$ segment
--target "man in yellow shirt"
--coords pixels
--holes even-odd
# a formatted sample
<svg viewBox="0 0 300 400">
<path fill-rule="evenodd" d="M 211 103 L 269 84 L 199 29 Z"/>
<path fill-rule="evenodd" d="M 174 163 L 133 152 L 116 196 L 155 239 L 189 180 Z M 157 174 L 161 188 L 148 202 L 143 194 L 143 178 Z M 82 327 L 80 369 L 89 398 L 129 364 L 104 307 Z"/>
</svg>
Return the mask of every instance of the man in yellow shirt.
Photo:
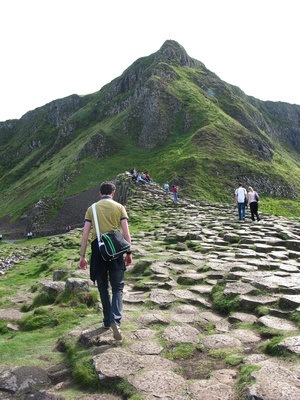
<svg viewBox="0 0 300 400">
<path fill-rule="evenodd" d="M 116 260 L 104 261 L 100 254 L 95 226 L 92 205 L 87 210 L 85 216 L 81 247 L 79 267 L 83 269 L 87 269 L 87 261 L 85 257 L 89 235 L 92 227 L 91 244 L 90 273 L 90 277 L 93 282 L 97 281 L 98 289 L 103 310 L 103 328 L 112 329 L 115 340 L 122 340 L 122 333 L 120 327 L 122 315 L 123 303 L 124 275 L 127 266 L 132 263 L 132 254 L 130 248 L 127 252 L 125 256 L 121 255 Z M 109 182 L 103 182 L 100 187 L 100 199 L 96 204 L 96 208 L 99 227 L 101 233 L 111 232 L 121 228 L 125 239 L 131 244 L 131 238 L 128 223 L 128 216 L 124 206 L 113 200 L 116 188 L 115 185 Z M 112 297 L 110 296 L 109 287 L 109 282 L 111 287 Z"/>
</svg>

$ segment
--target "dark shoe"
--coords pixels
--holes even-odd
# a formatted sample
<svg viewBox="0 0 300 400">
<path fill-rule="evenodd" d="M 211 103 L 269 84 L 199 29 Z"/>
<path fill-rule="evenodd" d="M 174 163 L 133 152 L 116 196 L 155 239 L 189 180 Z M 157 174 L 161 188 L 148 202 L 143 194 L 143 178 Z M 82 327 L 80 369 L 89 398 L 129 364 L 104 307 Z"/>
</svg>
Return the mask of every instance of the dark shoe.
<svg viewBox="0 0 300 400">
<path fill-rule="evenodd" d="M 113 332 L 113 336 L 115 340 L 122 340 L 122 332 L 120 328 L 117 324 L 113 323 L 111 325 L 110 323 L 110 328 L 111 328 Z"/>
</svg>

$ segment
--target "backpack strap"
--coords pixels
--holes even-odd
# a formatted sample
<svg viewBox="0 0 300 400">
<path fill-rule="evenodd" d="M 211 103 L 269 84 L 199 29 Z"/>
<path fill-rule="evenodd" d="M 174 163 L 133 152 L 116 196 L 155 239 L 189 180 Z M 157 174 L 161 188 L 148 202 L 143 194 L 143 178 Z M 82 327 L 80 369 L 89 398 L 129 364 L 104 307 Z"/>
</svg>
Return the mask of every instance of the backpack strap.
<svg viewBox="0 0 300 400">
<path fill-rule="evenodd" d="M 101 240 L 101 235 L 98 222 L 96 207 L 96 203 L 95 202 L 92 206 L 93 215 L 94 219 L 94 223 L 97 235 L 98 241 L 99 243 Z"/>
</svg>

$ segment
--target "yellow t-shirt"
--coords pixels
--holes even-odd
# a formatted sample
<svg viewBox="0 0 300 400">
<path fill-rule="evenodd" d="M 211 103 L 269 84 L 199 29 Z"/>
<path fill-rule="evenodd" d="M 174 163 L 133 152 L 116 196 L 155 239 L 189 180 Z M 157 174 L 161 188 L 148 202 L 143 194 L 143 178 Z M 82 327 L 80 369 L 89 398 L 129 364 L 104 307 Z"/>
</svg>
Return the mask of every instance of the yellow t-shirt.
<svg viewBox="0 0 300 400">
<path fill-rule="evenodd" d="M 103 196 L 96 204 L 96 208 L 100 233 L 102 234 L 107 232 L 111 232 L 121 228 L 121 219 L 128 219 L 128 216 L 124 206 L 117 202 L 112 199 L 112 198 L 107 196 Z M 97 238 L 97 234 L 95 228 L 92 207 L 91 205 L 87 210 L 85 217 L 85 221 L 88 221 L 92 223 L 92 235 L 91 239 L 92 241 Z"/>
</svg>

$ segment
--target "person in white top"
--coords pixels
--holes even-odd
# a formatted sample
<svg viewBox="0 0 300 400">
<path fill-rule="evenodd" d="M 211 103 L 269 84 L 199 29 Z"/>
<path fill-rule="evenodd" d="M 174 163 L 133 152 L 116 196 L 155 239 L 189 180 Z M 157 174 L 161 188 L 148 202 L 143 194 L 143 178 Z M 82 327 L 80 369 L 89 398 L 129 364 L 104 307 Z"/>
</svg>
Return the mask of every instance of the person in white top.
<svg viewBox="0 0 300 400">
<path fill-rule="evenodd" d="M 252 221 L 255 221 L 255 217 L 256 215 L 257 221 L 260 221 L 260 218 L 258 212 L 258 205 L 259 197 L 257 192 L 253 190 L 254 189 L 250 186 L 249 185 L 248 190 L 247 199 L 250 206 L 251 217 Z"/>
<path fill-rule="evenodd" d="M 238 213 L 239 221 L 244 221 L 245 219 L 245 199 L 247 198 L 247 194 L 246 190 L 243 186 L 241 182 L 238 187 L 235 191 L 235 201 L 237 202 L 238 208 Z"/>
</svg>

